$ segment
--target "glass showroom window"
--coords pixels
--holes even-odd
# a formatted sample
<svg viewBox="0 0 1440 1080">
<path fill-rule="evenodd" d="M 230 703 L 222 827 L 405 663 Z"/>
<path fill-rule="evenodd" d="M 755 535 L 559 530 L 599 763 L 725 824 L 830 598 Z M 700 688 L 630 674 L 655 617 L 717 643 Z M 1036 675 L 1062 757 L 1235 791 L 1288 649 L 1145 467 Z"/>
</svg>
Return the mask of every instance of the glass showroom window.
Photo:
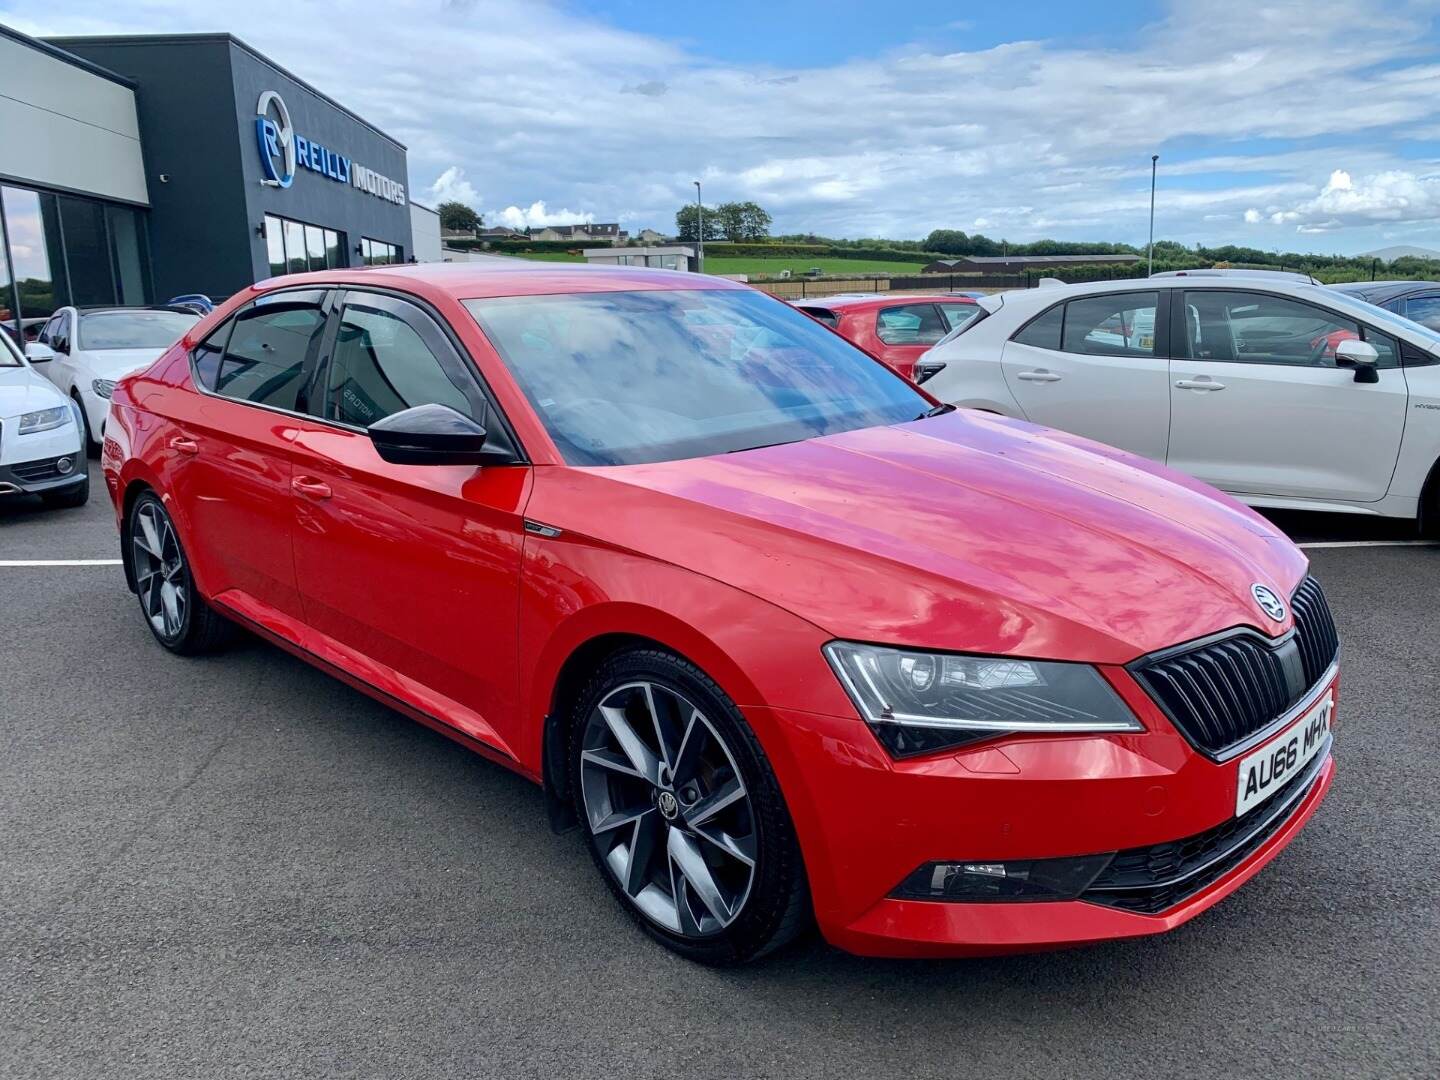
<svg viewBox="0 0 1440 1080">
<path fill-rule="evenodd" d="M 385 265 L 401 262 L 401 250 L 399 246 L 386 243 L 368 238 L 363 238 L 361 243 L 364 265 Z"/>
<path fill-rule="evenodd" d="M 343 235 L 335 231 L 267 214 L 264 220 L 269 273 L 276 275 L 342 267 Z"/>
</svg>

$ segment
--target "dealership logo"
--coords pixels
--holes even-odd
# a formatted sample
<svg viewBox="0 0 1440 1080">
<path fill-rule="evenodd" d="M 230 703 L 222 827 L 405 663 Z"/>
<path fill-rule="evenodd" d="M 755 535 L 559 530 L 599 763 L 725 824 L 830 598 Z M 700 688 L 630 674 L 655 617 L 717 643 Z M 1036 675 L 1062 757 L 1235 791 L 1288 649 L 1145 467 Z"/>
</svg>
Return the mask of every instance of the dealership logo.
<svg viewBox="0 0 1440 1080">
<path fill-rule="evenodd" d="M 257 106 L 256 131 L 264 177 L 261 182 L 268 186 L 287 188 L 292 185 L 297 165 L 297 152 L 294 134 L 287 107 L 276 91 L 265 91 L 260 96 Z M 278 122 L 269 118 L 272 105 L 278 114 Z"/>
<path fill-rule="evenodd" d="M 1266 586 L 1257 583 L 1252 585 L 1252 595 L 1263 612 L 1273 620 L 1277 622 L 1283 622 L 1286 615 L 1286 606 L 1279 596 Z"/>
<path fill-rule="evenodd" d="M 298 168 L 302 167 L 332 180 L 399 205 L 406 204 L 405 186 L 325 146 L 294 131 L 288 110 L 279 94 L 271 89 L 260 94 L 257 106 L 256 131 L 263 176 L 260 182 L 269 187 L 290 188 Z"/>
</svg>

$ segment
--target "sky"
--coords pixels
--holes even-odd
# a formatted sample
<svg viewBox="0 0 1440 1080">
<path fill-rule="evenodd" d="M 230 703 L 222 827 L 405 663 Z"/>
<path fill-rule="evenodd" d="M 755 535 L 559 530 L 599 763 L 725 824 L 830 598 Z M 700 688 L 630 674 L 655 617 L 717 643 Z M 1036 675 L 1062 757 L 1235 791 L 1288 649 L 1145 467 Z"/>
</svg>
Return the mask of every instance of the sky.
<svg viewBox="0 0 1440 1080">
<path fill-rule="evenodd" d="M 1156 239 L 1301 251 L 1355 253 L 1400 243 L 1440 248 L 1440 0 L 1112 0 L 965 5 L 927 0 L 663 2 L 652 0 L 324 0 L 245 0 L 0 0 L 0 21 L 35 36 L 228 30 L 409 146 L 410 197 L 428 204 L 454 197 L 471 204 L 492 224 L 523 226 L 598 220 L 673 232 L 675 212 L 702 180 L 706 203 L 753 200 L 771 212 L 777 233 L 920 239 L 938 227 L 1018 241 L 1040 238 L 1146 242 L 1152 154 L 1158 154 Z"/>
</svg>

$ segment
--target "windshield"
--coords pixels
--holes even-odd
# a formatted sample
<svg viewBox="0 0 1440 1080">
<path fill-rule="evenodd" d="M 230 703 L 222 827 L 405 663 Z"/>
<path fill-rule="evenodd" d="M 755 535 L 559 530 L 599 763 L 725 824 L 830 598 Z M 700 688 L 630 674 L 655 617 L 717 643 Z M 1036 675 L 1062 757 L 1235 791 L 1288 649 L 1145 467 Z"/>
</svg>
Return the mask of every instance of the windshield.
<svg viewBox="0 0 1440 1080">
<path fill-rule="evenodd" d="M 23 365 L 19 351 L 10 334 L 7 327 L 0 325 L 0 368 L 7 367 L 19 367 Z"/>
<path fill-rule="evenodd" d="M 80 318 L 79 347 L 85 350 L 145 349 L 165 349 L 181 338 L 188 329 L 198 321 L 199 315 L 186 312 L 146 310 L 111 311 L 82 314 Z"/>
<path fill-rule="evenodd" d="M 521 386 L 567 462 L 574 465 L 616 465 L 663 461 L 729 452 L 917 419 L 932 406 L 912 385 L 794 308 L 755 291 L 726 289 L 553 295 L 472 300 L 466 304 Z"/>
<path fill-rule="evenodd" d="M 1432 351 L 1440 346 L 1440 332 L 1350 294 L 1327 288 L 1326 303 L 1375 325 L 1421 338 Z"/>
</svg>

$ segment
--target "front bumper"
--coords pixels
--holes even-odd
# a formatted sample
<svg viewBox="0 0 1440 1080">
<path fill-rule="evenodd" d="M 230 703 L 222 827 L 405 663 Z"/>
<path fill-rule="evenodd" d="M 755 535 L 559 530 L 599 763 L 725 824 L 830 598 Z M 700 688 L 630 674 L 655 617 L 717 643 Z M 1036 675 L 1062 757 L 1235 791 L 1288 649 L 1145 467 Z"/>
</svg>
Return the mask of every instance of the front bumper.
<svg viewBox="0 0 1440 1080">
<path fill-rule="evenodd" d="M 1148 730 L 1134 735 L 1013 737 L 919 759 L 891 760 L 859 719 L 747 708 L 781 780 L 800 839 L 820 929 L 829 942 L 854 953 L 879 956 L 962 956 L 1050 949 L 1165 932 L 1192 918 L 1234 891 L 1280 852 L 1312 815 L 1331 785 L 1335 766 L 1326 749 L 1296 787 L 1305 789 L 1270 829 L 1208 873 L 1160 900 L 1154 914 L 1093 900 L 962 902 L 898 899 L 891 895 L 912 870 L 932 860 L 998 862 L 1124 852 L 1224 831 L 1236 811 L 1237 762 L 1216 763 L 1197 753 L 1126 673 L 1105 672 Z M 1312 691 L 1315 697 L 1338 692 L 1338 675 Z"/>
<path fill-rule="evenodd" d="M 0 496 L 9 495 L 34 494 L 61 489 L 82 482 L 86 476 L 86 466 L 76 424 L 70 424 L 48 431 L 20 436 L 13 433 L 13 420 L 6 420 L 3 425 L 8 429 L 0 433 L 0 450 L 4 450 L 0 462 Z M 62 472 L 54 465 L 60 458 L 68 458 L 72 466 L 68 472 Z"/>
</svg>

